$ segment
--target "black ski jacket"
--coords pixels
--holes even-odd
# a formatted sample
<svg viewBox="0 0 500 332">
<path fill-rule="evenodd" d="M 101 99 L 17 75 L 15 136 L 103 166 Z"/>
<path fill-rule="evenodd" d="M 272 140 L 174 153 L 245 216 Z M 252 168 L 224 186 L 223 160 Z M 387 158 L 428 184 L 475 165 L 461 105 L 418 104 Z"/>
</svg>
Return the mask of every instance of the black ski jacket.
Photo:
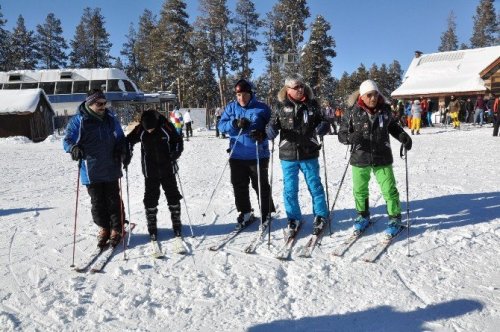
<svg viewBox="0 0 500 332">
<path fill-rule="evenodd" d="M 272 114 L 271 119 L 268 125 L 280 131 L 279 146 L 279 158 L 282 160 L 294 161 L 295 160 L 304 160 L 318 158 L 321 145 L 317 138 L 315 129 L 324 120 L 323 115 L 317 102 L 313 97 L 312 91 L 306 84 L 305 93 L 308 99 L 303 103 L 293 103 L 286 95 L 286 87 L 279 92 L 278 99 L 281 104 L 279 109 Z"/>
<path fill-rule="evenodd" d="M 389 134 L 399 140 L 400 134 L 405 131 L 393 117 L 390 106 L 383 101 L 383 97 L 380 98 L 371 121 L 368 113 L 359 102 L 346 112 L 343 116 L 338 134 L 339 141 L 344 144 L 350 145 L 349 134 L 353 132 L 361 132 L 363 137 L 361 143 L 354 145 L 351 151 L 350 164 L 358 167 L 371 166 L 384 166 L 393 164 L 393 159 Z"/>
<path fill-rule="evenodd" d="M 136 143 L 141 142 L 141 158 L 142 170 L 145 177 L 150 178 L 165 178 L 173 175 L 172 165 L 172 161 L 179 157 L 183 150 L 183 139 L 177 132 L 173 124 L 164 117 L 160 115 L 157 127 L 152 133 L 147 132 L 139 123 L 127 136 L 127 141 L 131 154 Z"/>
</svg>

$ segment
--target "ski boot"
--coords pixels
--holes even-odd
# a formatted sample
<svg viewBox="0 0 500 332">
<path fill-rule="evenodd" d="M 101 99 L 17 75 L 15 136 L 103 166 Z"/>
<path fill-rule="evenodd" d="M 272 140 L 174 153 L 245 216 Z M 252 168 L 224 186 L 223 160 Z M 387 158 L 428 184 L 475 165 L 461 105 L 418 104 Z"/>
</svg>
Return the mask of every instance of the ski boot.
<svg viewBox="0 0 500 332">
<path fill-rule="evenodd" d="M 155 206 L 155 208 L 146 208 L 147 227 L 150 235 L 150 239 L 154 241 L 157 239 L 157 214 L 158 210 Z"/>
<path fill-rule="evenodd" d="M 169 208 L 171 215 L 172 226 L 175 238 L 176 237 L 180 237 L 182 236 L 181 232 L 182 230 L 181 215 L 181 208 L 180 203 L 173 205 L 169 205 Z"/>
<path fill-rule="evenodd" d="M 404 227 L 406 226 L 402 223 L 400 215 L 395 217 L 390 217 L 389 220 L 388 226 L 385 230 L 384 233 L 386 241 L 387 240 L 389 240 L 396 236 Z"/>
<path fill-rule="evenodd" d="M 249 224 L 254 221 L 254 218 L 253 211 L 249 211 L 251 212 L 244 213 L 240 213 L 237 219 L 237 222 L 236 229 L 240 229 L 245 227 Z"/>
<path fill-rule="evenodd" d="M 370 220 L 370 216 L 368 215 L 364 216 L 360 214 L 359 214 L 357 218 L 354 221 L 354 230 L 353 234 L 355 235 L 359 235 L 360 234 L 368 227 Z"/>
<path fill-rule="evenodd" d="M 327 222 L 326 218 L 320 216 L 316 216 L 313 223 L 313 230 L 312 234 L 316 236 L 320 235 L 323 231 L 324 227 L 325 227 Z"/>
<path fill-rule="evenodd" d="M 110 238 L 110 233 L 109 229 L 104 228 L 100 228 L 97 238 L 98 241 L 97 246 L 101 248 L 104 248 L 107 244 L 107 243 Z"/>
<path fill-rule="evenodd" d="M 299 225 L 299 221 L 292 219 L 288 219 L 287 232 L 287 237 L 291 237 L 296 235 L 295 234 L 297 231 Z"/>
<path fill-rule="evenodd" d="M 113 247 L 117 246 L 120 242 L 122 238 L 121 230 L 117 230 L 113 229 L 111 232 L 111 235 L 109 239 L 110 245 Z"/>
</svg>

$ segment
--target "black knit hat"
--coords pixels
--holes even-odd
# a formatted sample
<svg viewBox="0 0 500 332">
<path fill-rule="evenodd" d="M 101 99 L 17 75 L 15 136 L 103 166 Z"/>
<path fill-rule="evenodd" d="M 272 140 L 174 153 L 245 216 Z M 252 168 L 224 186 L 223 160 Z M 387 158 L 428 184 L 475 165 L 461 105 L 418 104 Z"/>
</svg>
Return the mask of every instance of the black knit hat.
<svg viewBox="0 0 500 332">
<path fill-rule="evenodd" d="M 147 110 L 143 112 L 141 119 L 141 123 L 144 129 L 147 130 L 156 128 L 156 127 L 158 123 L 158 113 L 154 110 Z"/>
<path fill-rule="evenodd" d="M 103 98 L 105 101 L 106 97 L 101 89 L 94 89 L 93 90 L 88 92 L 87 95 L 85 102 L 88 106 L 92 105 L 100 99 L 102 100 Z"/>
<path fill-rule="evenodd" d="M 252 84 L 246 80 L 244 79 L 240 79 L 235 85 L 235 93 L 237 93 L 246 92 L 251 94 L 252 92 Z"/>
</svg>

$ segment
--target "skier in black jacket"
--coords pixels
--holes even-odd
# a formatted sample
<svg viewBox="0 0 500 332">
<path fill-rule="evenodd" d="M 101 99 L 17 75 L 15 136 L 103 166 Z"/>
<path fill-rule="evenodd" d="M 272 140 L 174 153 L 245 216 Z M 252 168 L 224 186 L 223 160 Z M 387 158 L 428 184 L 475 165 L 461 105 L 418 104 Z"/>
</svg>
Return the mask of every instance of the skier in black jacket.
<svg viewBox="0 0 500 332">
<path fill-rule="evenodd" d="M 354 233 L 362 233 L 370 221 L 370 215 L 368 201 L 369 189 L 368 187 L 372 171 L 380 186 L 383 196 L 387 204 L 387 210 L 389 217 L 389 224 L 385 231 L 387 239 L 393 237 L 402 228 L 400 200 L 392 167 L 393 159 L 390 141 L 390 135 L 399 140 L 409 151 L 413 145 L 410 137 L 393 117 L 389 106 L 380 92 L 375 82 L 371 80 L 366 80 L 360 86 L 358 99 L 355 105 L 344 114 L 338 136 L 340 142 L 352 146 L 350 161 L 352 166 L 353 190 L 355 205 L 358 215 L 354 224 Z"/>
<path fill-rule="evenodd" d="M 183 150 L 183 140 L 176 130 L 173 124 L 155 110 L 148 110 L 143 112 L 140 123 L 126 137 L 129 149 L 128 159 L 124 163 L 126 168 L 132 157 L 133 146 L 137 143 L 141 141 L 141 157 L 142 169 L 145 179 L 145 183 L 144 204 L 146 212 L 148 231 L 152 240 L 156 240 L 157 236 L 157 207 L 160 195 L 160 184 L 163 189 L 166 197 L 171 215 L 173 230 L 176 237 L 181 237 L 181 213 L 180 200 L 182 197 L 178 189 L 175 175 L 178 171 L 177 160 L 180 156 Z"/>
</svg>

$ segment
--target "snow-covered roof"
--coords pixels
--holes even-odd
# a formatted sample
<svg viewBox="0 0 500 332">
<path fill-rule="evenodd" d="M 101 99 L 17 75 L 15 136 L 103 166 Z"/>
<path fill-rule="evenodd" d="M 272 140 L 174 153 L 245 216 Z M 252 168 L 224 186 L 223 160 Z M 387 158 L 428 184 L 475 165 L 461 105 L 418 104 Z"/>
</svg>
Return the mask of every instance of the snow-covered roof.
<svg viewBox="0 0 500 332">
<path fill-rule="evenodd" d="M 439 53 L 426 54 L 414 58 L 411 63 L 404 76 L 402 85 L 390 94 L 393 97 L 402 97 L 418 95 L 465 93 L 482 92 L 487 90 L 480 76 L 480 72 L 494 61 L 500 55 L 500 46 L 490 47 Z"/>
<path fill-rule="evenodd" d="M 50 103 L 47 97 L 42 89 L 36 88 L 38 89 L 10 90 L 0 90 L 0 114 L 8 114 L 31 113 L 35 112 L 38 104 L 41 98 L 45 98 L 50 106 Z"/>
</svg>

